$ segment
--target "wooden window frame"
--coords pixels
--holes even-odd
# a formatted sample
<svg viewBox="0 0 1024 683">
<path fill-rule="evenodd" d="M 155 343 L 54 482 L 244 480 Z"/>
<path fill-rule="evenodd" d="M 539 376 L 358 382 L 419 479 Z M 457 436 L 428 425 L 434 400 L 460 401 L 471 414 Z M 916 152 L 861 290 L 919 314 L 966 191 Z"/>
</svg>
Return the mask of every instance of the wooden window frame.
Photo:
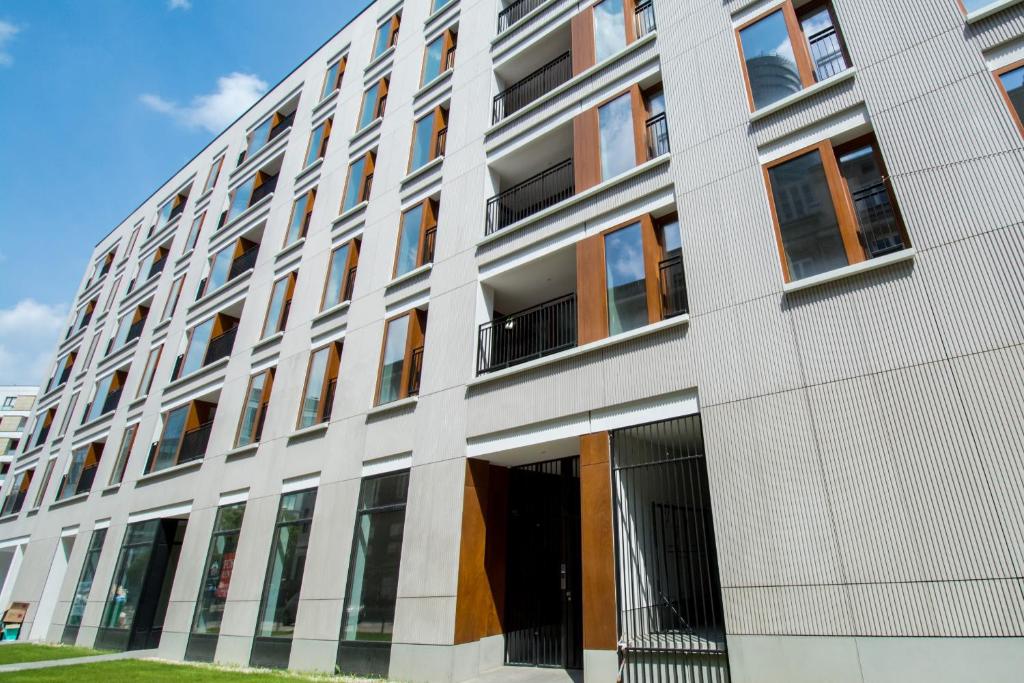
<svg viewBox="0 0 1024 683">
<path fill-rule="evenodd" d="M 186 275 L 184 274 L 173 280 L 166 299 L 164 309 L 161 313 L 161 321 L 166 321 L 173 317 L 182 292 Z"/>
<path fill-rule="evenodd" d="M 439 200 L 433 197 L 429 197 L 408 207 L 401 212 L 399 228 L 395 249 L 392 274 L 392 279 L 399 277 L 398 268 L 405 216 L 418 207 L 422 207 L 421 216 L 416 248 L 416 259 L 414 269 L 424 266 L 427 262 L 423 259 L 424 243 L 427 232 L 431 229 L 436 230 L 438 224 Z"/>
<path fill-rule="evenodd" d="M 296 419 L 296 429 L 307 429 L 327 422 L 330 418 L 324 416 L 325 407 L 328 403 L 327 388 L 331 381 L 337 381 L 340 373 L 340 362 L 343 351 L 343 340 L 335 340 L 311 350 L 309 355 L 306 372 Z M 316 417 L 313 423 L 303 428 L 302 423 L 303 406 L 306 399 L 310 381 L 313 361 L 317 354 L 324 351 L 328 352 L 328 356 L 323 375 L 320 382 L 320 400 L 317 407 Z M 333 396 L 330 402 L 333 411 Z M 334 390 L 337 391 L 337 384 Z"/>
<path fill-rule="evenodd" d="M 829 13 L 835 29 L 838 42 L 848 65 L 852 65 L 847 45 L 831 0 L 813 0 L 796 7 L 793 0 L 783 0 L 783 2 L 770 8 L 735 27 L 734 32 L 749 106 L 751 114 L 759 110 L 755 107 L 753 94 L 742 43 L 741 32 L 778 11 L 782 11 L 787 31 L 801 83 L 801 90 L 805 90 L 817 82 L 814 70 L 814 64 L 807 38 L 801 24 L 801 17 L 817 9 L 824 7 Z"/>
<path fill-rule="evenodd" d="M 326 68 L 321 89 L 321 102 L 325 100 L 340 89 L 347 66 L 347 55 L 343 55 L 331 61 Z M 336 65 L 339 69 L 330 90 L 326 90 L 329 82 L 330 72 Z"/>
<path fill-rule="evenodd" d="M 412 134 L 409 151 L 407 172 L 410 173 L 423 168 L 435 160 L 444 156 L 444 151 L 438 152 L 438 141 L 442 132 L 447 133 L 449 110 L 442 104 L 437 106 L 430 112 L 414 120 Z M 417 168 L 413 168 L 413 153 L 416 144 L 417 130 L 420 123 L 428 118 L 432 116 L 429 156 L 425 162 Z"/>
<path fill-rule="evenodd" d="M 268 409 L 276 373 L 276 366 L 265 369 L 250 376 L 243 399 L 242 409 L 240 413 L 234 440 L 235 447 L 240 447 L 240 439 L 242 435 L 242 428 L 249 397 L 253 383 L 257 377 L 265 375 L 267 377 L 261 390 L 259 402 L 253 422 L 254 431 L 248 444 L 250 446 L 258 444 L 260 440 L 256 433 L 256 427 L 265 416 Z"/>
<path fill-rule="evenodd" d="M 360 238 L 353 238 L 332 249 L 329 256 L 327 272 L 321 297 L 320 308 L 321 312 L 325 310 L 326 298 L 331 277 L 331 265 L 336 252 L 347 245 L 349 248 L 346 258 L 339 296 L 339 302 L 334 306 L 339 306 L 346 301 L 351 301 L 352 292 L 347 290 L 354 288 L 354 281 L 352 288 L 348 287 L 348 274 L 353 268 L 357 269 L 361 242 Z"/>
<path fill-rule="evenodd" d="M 401 11 L 397 11 L 383 22 L 379 23 L 374 33 L 372 51 L 376 52 L 377 39 L 380 34 L 381 29 L 387 26 L 387 38 L 386 47 L 378 54 L 371 54 L 371 63 L 375 61 L 388 52 L 388 50 L 396 45 L 401 24 Z"/>
<path fill-rule="evenodd" d="M 299 196 L 293 201 L 282 247 L 286 247 L 296 243 L 306 237 L 311 222 L 311 218 L 317 195 L 317 187 L 313 187 Z M 294 242 L 289 242 L 290 231 L 295 218 L 296 212 L 299 202 L 305 199 L 305 203 L 302 227 Z"/>
<path fill-rule="evenodd" d="M 1024 121 L 1016 110 L 1010 97 L 1002 81 L 1002 76 L 1013 71 L 1024 68 L 1024 59 L 1021 59 L 993 71 L 993 76 L 1002 99 L 1012 118 L 1020 135 L 1024 138 Z"/>
<path fill-rule="evenodd" d="M 398 397 L 393 402 L 402 400 L 409 397 L 408 387 L 410 378 L 412 351 L 424 345 L 428 319 L 428 310 L 424 309 L 414 308 L 386 320 L 378 365 L 378 375 L 374 400 L 374 406 L 381 406 L 380 402 L 383 377 L 384 359 L 391 324 L 400 319 L 409 317 L 409 325 L 407 330 Z"/>
<path fill-rule="evenodd" d="M 366 190 L 366 179 L 374 174 L 376 159 L 376 149 L 368 151 L 359 158 L 365 160 L 363 167 L 362 175 L 359 180 L 360 185 L 356 203 L 348 209 L 342 206 L 343 213 L 347 210 L 351 210 L 361 204 L 369 201 L 369 194 Z M 358 158 L 350 162 L 347 172 L 345 187 L 342 196 L 343 203 L 348 194 L 348 190 L 352 179 L 352 173 L 353 167 L 360 159 Z M 372 192 L 372 186 L 369 191 Z"/>
<path fill-rule="evenodd" d="M 308 161 L 311 153 L 314 139 L 318 130 L 323 129 L 323 131 L 317 151 L 317 155 L 315 159 L 304 166 L 308 168 L 325 157 L 327 146 L 330 139 L 333 122 L 333 116 L 329 116 L 318 124 L 311 132 L 308 142 L 304 159 Z"/>
<path fill-rule="evenodd" d="M 64 500 L 79 495 L 77 489 L 86 470 L 91 469 L 98 469 L 105 447 L 105 442 L 90 442 L 85 448 L 87 449 L 82 463 L 82 467 L 71 487 L 69 494 L 57 500 Z M 61 484 L 59 493 L 64 490 L 66 486 L 72 483 L 67 478 L 70 473 L 73 462 L 74 450 L 67 462 L 65 471 L 61 479 Z M 92 485 L 95 486 L 95 478 Z"/>
<path fill-rule="evenodd" d="M 446 67 L 447 56 L 450 51 L 457 48 L 458 40 L 458 33 L 453 25 L 443 30 L 443 32 L 425 45 L 423 61 L 421 67 L 420 87 L 422 88 L 438 79 L 447 72 L 454 69 L 454 61 L 450 68 Z M 426 76 L 426 70 L 430 46 L 439 40 L 442 41 L 441 53 L 438 74 L 432 78 L 429 82 L 425 80 Z"/>
<path fill-rule="evenodd" d="M 226 156 L 222 155 L 213 161 L 208 172 L 207 178 L 204 184 L 203 195 L 213 190 L 219 180 L 219 176 L 222 170 L 225 157 Z"/>
<path fill-rule="evenodd" d="M 297 282 L 298 270 L 296 269 L 274 280 L 272 287 L 267 309 L 261 330 L 261 340 L 284 331 L 286 326 L 289 315 L 284 313 L 285 309 L 290 307 L 294 294 Z M 267 333 L 267 326 L 270 321 L 271 310 L 274 300 L 274 293 L 278 285 L 281 281 L 286 281 L 284 297 L 281 304 L 281 309 L 277 314 L 277 318 L 273 330 Z"/>
</svg>

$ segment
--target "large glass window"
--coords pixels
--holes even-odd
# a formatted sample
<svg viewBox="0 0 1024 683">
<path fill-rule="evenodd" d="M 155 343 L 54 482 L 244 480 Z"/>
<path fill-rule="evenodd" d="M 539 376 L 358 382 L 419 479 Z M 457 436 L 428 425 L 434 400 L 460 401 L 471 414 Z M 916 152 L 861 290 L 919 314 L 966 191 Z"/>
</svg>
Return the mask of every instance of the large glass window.
<svg viewBox="0 0 1024 683">
<path fill-rule="evenodd" d="M 195 326 L 189 337 L 188 347 L 178 377 L 184 377 L 200 369 L 203 365 L 207 348 L 210 341 L 214 325 L 215 319 L 211 318 Z"/>
<path fill-rule="evenodd" d="M 354 262 L 350 265 L 350 252 L 356 249 L 352 241 L 335 248 L 331 255 L 321 310 L 325 310 L 334 307 L 351 297 L 349 271 L 354 272 L 355 267 Z"/>
<path fill-rule="evenodd" d="M 447 30 L 428 44 L 425 51 L 423 70 L 421 78 L 421 86 L 428 84 L 450 69 L 454 67 L 454 53 L 458 35 L 452 30 Z"/>
<path fill-rule="evenodd" d="M 239 535 L 245 511 L 245 502 L 221 507 L 217 512 L 196 609 L 191 630 L 192 634 L 219 634 L 223 618 L 224 609 L 232 575 Z"/>
<path fill-rule="evenodd" d="M 256 633 L 257 637 L 291 638 L 294 630 L 315 502 L 317 493 L 315 489 L 282 495 L 271 547 L 270 558 L 260 607 Z"/>
<path fill-rule="evenodd" d="M 379 57 L 397 42 L 401 16 L 396 14 L 378 27 L 375 38 L 372 59 L 375 59 Z"/>
<path fill-rule="evenodd" d="M 161 321 L 166 321 L 172 317 L 179 301 L 184 282 L 186 276 L 183 275 L 173 281 L 161 316 Z"/>
<path fill-rule="evenodd" d="M 239 447 L 260 441 L 267 410 L 272 390 L 275 371 L 271 368 L 252 376 L 250 380 L 240 421 L 238 434 L 235 445 Z"/>
<path fill-rule="evenodd" d="M 92 587 L 106 535 L 107 529 L 93 530 L 82 568 L 75 590 L 66 623 L 70 627 L 80 627 Z"/>
<path fill-rule="evenodd" d="M 143 588 L 154 544 L 161 520 L 155 519 L 148 521 L 131 524 L 127 527 L 123 544 L 114 571 L 110 590 L 100 624 L 100 628 L 126 630 L 132 627 Z"/>
<path fill-rule="evenodd" d="M 609 335 L 614 335 L 649 324 L 642 228 L 639 222 L 605 235 L 605 252 Z"/>
<path fill-rule="evenodd" d="M 381 375 L 379 404 L 384 404 L 397 400 L 401 397 L 402 378 L 406 352 L 410 316 L 406 315 L 388 322 Z"/>
<path fill-rule="evenodd" d="M 787 28 L 783 9 L 779 9 L 739 31 L 746 67 L 749 86 L 752 94 L 754 109 L 758 109 L 799 91 L 803 86 Z"/>
<path fill-rule="evenodd" d="M 211 164 L 206 181 L 204 185 L 204 194 L 214 188 L 219 177 L 220 172 L 222 168 L 224 157 L 222 156 L 217 159 Z"/>
<path fill-rule="evenodd" d="M 381 95 L 381 89 L 385 86 L 385 81 L 379 81 L 366 90 L 364 94 L 358 128 L 361 130 L 380 117 L 382 112 L 379 112 L 379 102 Z"/>
<path fill-rule="evenodd" d="M 308 167 L 325 155 L 326 150 L 330 137 L 332 123 L 332 119 L 328 118 L 316 127 L 311 134 L 304 166 Z"/>
<path fill-rule="evenodd" d="M 313 188 L 296 199 L 293 204 L 291 216 L 288 229 L 285 240 L 285 246 L 292 244 L 307 234 L 316 197 L 316 188 Z"/>
<path fill-rule="evenodd" d="M 255 186 L 256 177 L 255 175 L 248 178 L 230 193 L 230 204 L 228 212 L 227 221 L 231 220 L 245 211 L 249 206 Z"/>
<path fill-rule="evenodd" d="M 288 274 L 274 283 L 266 317 L 262 332 L 261 339 L 285 330 L 289 314 L 297 278 L 297 271 Z"/>
<path fill-rule="evenodd" d="M 350 641 L 390 642 L 392 637 L 404 529 L 409 473 L 405 471 L 362 480 L 358 510 L 355 526 L 342 623 L 341 640 Z"/>
<path fill-rule="evenodd" d="M 626 27 L 623 0 L 603 0 L 594 6 L 594 21 L 596 62 L 601 62 L 625 48 L 626 44 Z"/>
<path fill-rule="evenodd" d="M 328 421 L 331 417 L 341 355 L 341 343 L 335 342 L 312 352 L 310 359 L 298 422 L 298 428 L 302 429 Z"/>
<path fill-rule="evenodd" d="M 156 458 L 151 469 L 155 471 L 169 467 L 174 464 L 185 428 L 189 407 L 183 406 L 169 412 L 164 419 L 163 430 L 157 448 Z"/>
<path fill-rule="evenodd" d="M 228 280 L 234 253 L 236 249 L 236 244 L 230 244 L 216 253 L 211 261 L 210 272 L 207 278 L 204 289 L 204 294 L 215 291 L 225 284 Z"/>
<path fill-rule="evenodd" d="M 412 171 L 417 169 L 424 165 L 436 156 L 432 153 L 432 148 L 434 125 L 434 115 L 432 113 L 416 121 L 414 126 L 412 151 L 409 170 Z"/>
<path fill-rule="evenodd" d="M 335 91 L 339 89 L 342 81 L 347 59 L 343 58 L 332 63 L 327 69 L 321 94 L 321 100 L 325 99 Z"/>
<path fill-rule="evenodd" d="M 600 132 L 602 178 L 606 180 L 614 177 L 636 166 L 636 146 L 633 126 L 632 95 L 627 93 L 598 108 Z"/>
<path fill-rule="evenodd" d="M 49 459 L 44 469 L 42 478 L 33 503 L 33 508 L 39 508 L 44 500 L 52 475 L 54 469 L 58 458 L 54 457 Z"/>
<path fill-rule="evenodd" d="M 961 0 L 965 9 L 968 13 L 976 11 L 984 8 L 995 3 L 997 0 Z"/>
<path fill-rule="evenodd" d="M 418 256 L 417 255 L 423 218 L 423 204 L 419 204 L 403 213 L 396 261 L 395 276 L 399 276 L 412 270 L 417 267 Z"/>
<path fill-rule="evenodd" d="M 250 133 L 245 158 L 250 158 L 261 149 L 269 139 L 271 129 L 273 126 L 273 116 L 267 118 L 261 123 Z"/>
<path fill-rule="evenodd" d="M 102 454 L 104 445 L 101 441 L 77 448 L 72 453 L 69 461 L 67 470 L 62 480 L 57 495 L 57 501 L 76 495 L 88 492 L 91 488 Z"/>
<path fill-rule="evenodd" d="M 148 394 L 151 389 L 156 371 L 162 351 L 163 344 L 150 350 L 141 376 L 137 394 L 137 398 Z"/>
<path fill-rule="evenodd" d="M 160 438 L 145 471 L 151 472 L 200 459 L 204 457 L 217 407 L 216 403 L 199 400 L 194 400 L 188 404 L 172 410 L 165 414 L 162 433 Z"/>
<path fill-rule="evenodd" d="M 370 195 L 374 166 L 374 152 L 370 152 L 353 162 L 349 167 L 342 209 L 343 213 L 368 200 Z"/>
</svg>

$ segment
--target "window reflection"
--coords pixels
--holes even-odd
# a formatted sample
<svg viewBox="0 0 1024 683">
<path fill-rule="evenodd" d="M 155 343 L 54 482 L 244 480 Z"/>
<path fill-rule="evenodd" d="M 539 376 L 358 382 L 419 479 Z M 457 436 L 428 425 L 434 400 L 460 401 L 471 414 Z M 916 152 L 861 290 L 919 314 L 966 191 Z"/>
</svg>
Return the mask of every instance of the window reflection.
<svg viewBox="0 0 1024 683">
<path fill-rule="evenodd" d="M 605 235 L 605 250 L 609 336 L 634 329 L 648 324 L 647 298 L 644 257 L 641 225 L 637 223 Z"/>
<path fill-rule="evenodd" d="M 627 93 L 599 108 L 599 114 L 602 178 L 606 180 L 616 176 L 636 166 L 636 157 L 631 100 L 631 95 Z"/>
<path fill-rule="evenodd" d="M 409 314 L 389 322 L 387 326 L 387 336 L 384 353 L 379 403 L 384 404 L 400 399 L 401 384 L 409 325 Z"/>
<path fill-rule="evenodd" d="M 317 493 L 314 489 L 283 495 L 281 499 L 262 600 L 256 633 L 257 637 L 291 638 L 294 630 L 314 508 Z"/>
<path fill-rule="evenodd" d="M 801 90 L 802 83 L 782 10 L 778 10 L 740 31 L 740 38 L 755 109 L 763 107 Z"/>
<path fill-rule="evenodd" d="M 625 19 L 623 0 L 604 0 L 594 6 L 594 19 L 596 62 L 601 62 L 625 48 L 626 44 Z"/>
</svg>

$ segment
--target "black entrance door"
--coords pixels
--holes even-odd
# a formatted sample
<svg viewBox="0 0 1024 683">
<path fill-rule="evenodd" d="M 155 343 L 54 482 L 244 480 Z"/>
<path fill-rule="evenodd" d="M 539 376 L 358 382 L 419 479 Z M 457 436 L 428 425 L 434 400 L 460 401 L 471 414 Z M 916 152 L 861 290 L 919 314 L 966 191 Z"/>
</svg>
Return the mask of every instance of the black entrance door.
<svg viewBox="0 0 1024 683">
<path fill-rule="evenodd" d="M 508 496 L 507 557 L 505 624 L 506 664 L 578 669 L 582 667 L 582 630 L 579 461 L 576 457 L 512 468 L 509 474 Z"/>
</svg>

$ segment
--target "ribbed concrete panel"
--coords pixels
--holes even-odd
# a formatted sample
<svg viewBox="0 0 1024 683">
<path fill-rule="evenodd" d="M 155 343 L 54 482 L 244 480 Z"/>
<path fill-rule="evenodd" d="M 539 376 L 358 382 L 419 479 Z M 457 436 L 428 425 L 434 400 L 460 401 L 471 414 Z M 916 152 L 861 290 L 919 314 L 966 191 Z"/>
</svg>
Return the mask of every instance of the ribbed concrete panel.
<svg viewBox="0 0 1024 683">
<path fill-rule="evenodd" d="M 847 607 L 847 587 L 840 585 L 825 586 L 764 586 L 752 588 L 738 588 L 722 587 L 727 626 L 730 634 L 751 635 L 759 634 L 792 635 L 824 634 L 837 635 L 852 632 L 853 621 Z"/>
</svg>

